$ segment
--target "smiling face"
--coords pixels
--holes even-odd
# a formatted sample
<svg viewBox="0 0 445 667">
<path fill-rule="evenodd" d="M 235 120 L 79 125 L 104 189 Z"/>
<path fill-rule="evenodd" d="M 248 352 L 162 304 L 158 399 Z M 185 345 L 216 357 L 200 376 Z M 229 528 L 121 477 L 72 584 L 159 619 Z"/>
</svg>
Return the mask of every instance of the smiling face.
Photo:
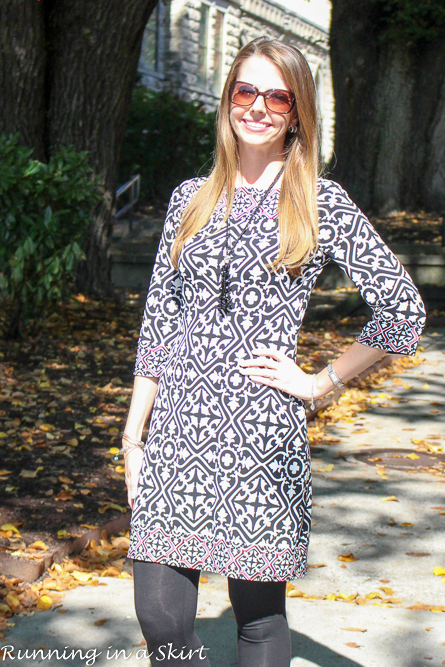
<svg viewBox="0 0 445 667">
<path fill-rule="evenodd" d="M 282 114 L 273 112 L 268 109 L 262 96 L 258 96 L 254 103 L 248 107 L 231 104 L 230 111 L 230 122 L 233 130 L 238 140 L 238 148 L 242 153 L 246 150 L 260 151 L 273 157 L 283 154 L 286 136 L 289 126 L 295 125 L 296 119 L 295 108 L 289 114 Z M 261 93 L 271 89 L 290 90 L 278 68 L 268 59 L 256 56 L 252 56 L 242 63 L 235 80 L 255 85 Z"/>
</svg>

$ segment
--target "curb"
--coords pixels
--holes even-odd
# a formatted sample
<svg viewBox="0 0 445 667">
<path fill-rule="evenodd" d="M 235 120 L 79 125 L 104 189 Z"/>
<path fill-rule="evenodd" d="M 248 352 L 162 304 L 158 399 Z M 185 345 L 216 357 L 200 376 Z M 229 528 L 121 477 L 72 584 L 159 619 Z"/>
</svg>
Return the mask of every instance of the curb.
<svg viewBox="0 0 445 667">
<path fill-rule="evenodd" d="M 108 536 L 127 530 L 130 525 L 131 511 L 114 519 L 95 529 L 91 529 L 69 542 L 65 542 L 53 550 L 46 553 L 39 562 L 24 558 L 15 558 L 5 554 L 0 554 L 0 572 L 4 575 L 11 577 L 16 577 L 28 583 L 36 581 L 54 563 L 61 563 L 64 558 L 74 553 L 78 553 L 92 540 L 99 541 L 104 530 Z M 318 413 L 328 407 L 344 393 L 345 389 L 340 386 L 323 398 L 316 401 L 316 406 L 314 410 L 307 410 L 307 421 L 314 419 Z M 389 354 L 371 366 L 353 379 L 357 381 L 363 380 L 371 374 L 390 365 L 394 356 Z"/>
<path fill-rule="evenodd" d="M 130 519 L 131 513 L 129 512 L 112 520 L 97 528 L 88 530 L 84 533 L 71 541 L 62 543 L 61 545 L 45 553 L 41 560 L 36 561 L 25 558 L 16 558 L 6 554 L 0 554 L 0 571 L 3 575 L 17 578 L 28 583 L 34 582 L 54 563 L 61 563 L 64 558 L 74 553 L 78 553 L 92 540 L 98 541 L 101 537 L 101 533 L 105 530 L 108 536 L 127 530 L 130 524 Z"/>
</svg>

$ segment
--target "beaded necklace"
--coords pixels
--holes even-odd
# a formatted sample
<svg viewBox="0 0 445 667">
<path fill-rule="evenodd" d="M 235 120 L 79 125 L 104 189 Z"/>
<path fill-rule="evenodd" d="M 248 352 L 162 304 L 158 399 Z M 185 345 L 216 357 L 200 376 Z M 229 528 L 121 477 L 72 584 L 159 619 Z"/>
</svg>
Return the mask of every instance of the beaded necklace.
<svg viewBox="0 0 445 667">
<path fill-rule="evenodd" d="M 248 228 L 252 220 L 275 185 L 284 171 L 284 166 L 283 166 L 252 212 L 240 233 L 233 243 L 229 246 L 229 222 L 231 215 L 228 216 L 226 223 L 226 231 L 225 242 L 223 252 L 223 259 L 220 264 L 220 286 L 219 309 L 226 315 L 233 306 L 230 290 L 230 263 L 233 257 L 234 251 L 236 246 Z"/>
</svg>

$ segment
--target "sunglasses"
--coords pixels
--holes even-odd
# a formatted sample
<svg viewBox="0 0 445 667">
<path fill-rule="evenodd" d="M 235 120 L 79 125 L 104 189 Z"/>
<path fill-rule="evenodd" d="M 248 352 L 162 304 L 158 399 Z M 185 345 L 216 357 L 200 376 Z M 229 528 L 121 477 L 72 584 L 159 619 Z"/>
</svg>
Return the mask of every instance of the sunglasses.
<svg viewBox="0 0 445 667">
<path fill-rule="evenodd" d="M 271 89 L 261 93 L 256 86 L 241 81 L 237 81 L 232 83 L 229 89 L 229 98 L 232 103 L 239 106 L 250 106 L 254 103 L 258 96 L 263 96 L 266 108 L 275 113 L 285 114 L 290 113 L 296 102 L 294 94 L 286 90 L 276 89 Z"/>
</svg>

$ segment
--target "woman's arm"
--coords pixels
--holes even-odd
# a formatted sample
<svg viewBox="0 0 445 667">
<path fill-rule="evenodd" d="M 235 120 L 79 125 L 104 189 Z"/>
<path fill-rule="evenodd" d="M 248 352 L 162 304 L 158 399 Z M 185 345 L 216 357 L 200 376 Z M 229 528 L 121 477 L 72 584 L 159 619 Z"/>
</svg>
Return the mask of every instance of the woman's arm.
<svg viewBox="0 0 445 667">
<path fill-rule="evenodd" d="M 329 377 L 327 368 L 322 369 L 313 379 L 313 375 L 305 372 L 289 357 L 283 353 L 271 348 L 259 348 L 251 352 L 256 356 L 239 361 L 240 371 L 243 375 L 249 375 L 251 380 L 273 387 L 303 400 L 317 399 L 322 397 L 333 390 L 335 386 Z M 382 350 L 355 342 L 332 364 L 340 379 L 344 382 L 357 375 L 387 354 Z"/>
<path fill-rule="evenodd" d="M 131 438 L 137 441 L 141 440 L 143 430 L 152 410 L 158 386 L 158 377 L 153 377 L 135 376 L 132 396 L 128 415 L 124 432 Z M 131 508 L 137 493 L 138 479 L 142 463 L 143 455 L 143 450 L 138 447 L 131 449 L 124 455 L 125 463 L 125 480 L 127 488 L 128 502 Z"/>
</svg>

